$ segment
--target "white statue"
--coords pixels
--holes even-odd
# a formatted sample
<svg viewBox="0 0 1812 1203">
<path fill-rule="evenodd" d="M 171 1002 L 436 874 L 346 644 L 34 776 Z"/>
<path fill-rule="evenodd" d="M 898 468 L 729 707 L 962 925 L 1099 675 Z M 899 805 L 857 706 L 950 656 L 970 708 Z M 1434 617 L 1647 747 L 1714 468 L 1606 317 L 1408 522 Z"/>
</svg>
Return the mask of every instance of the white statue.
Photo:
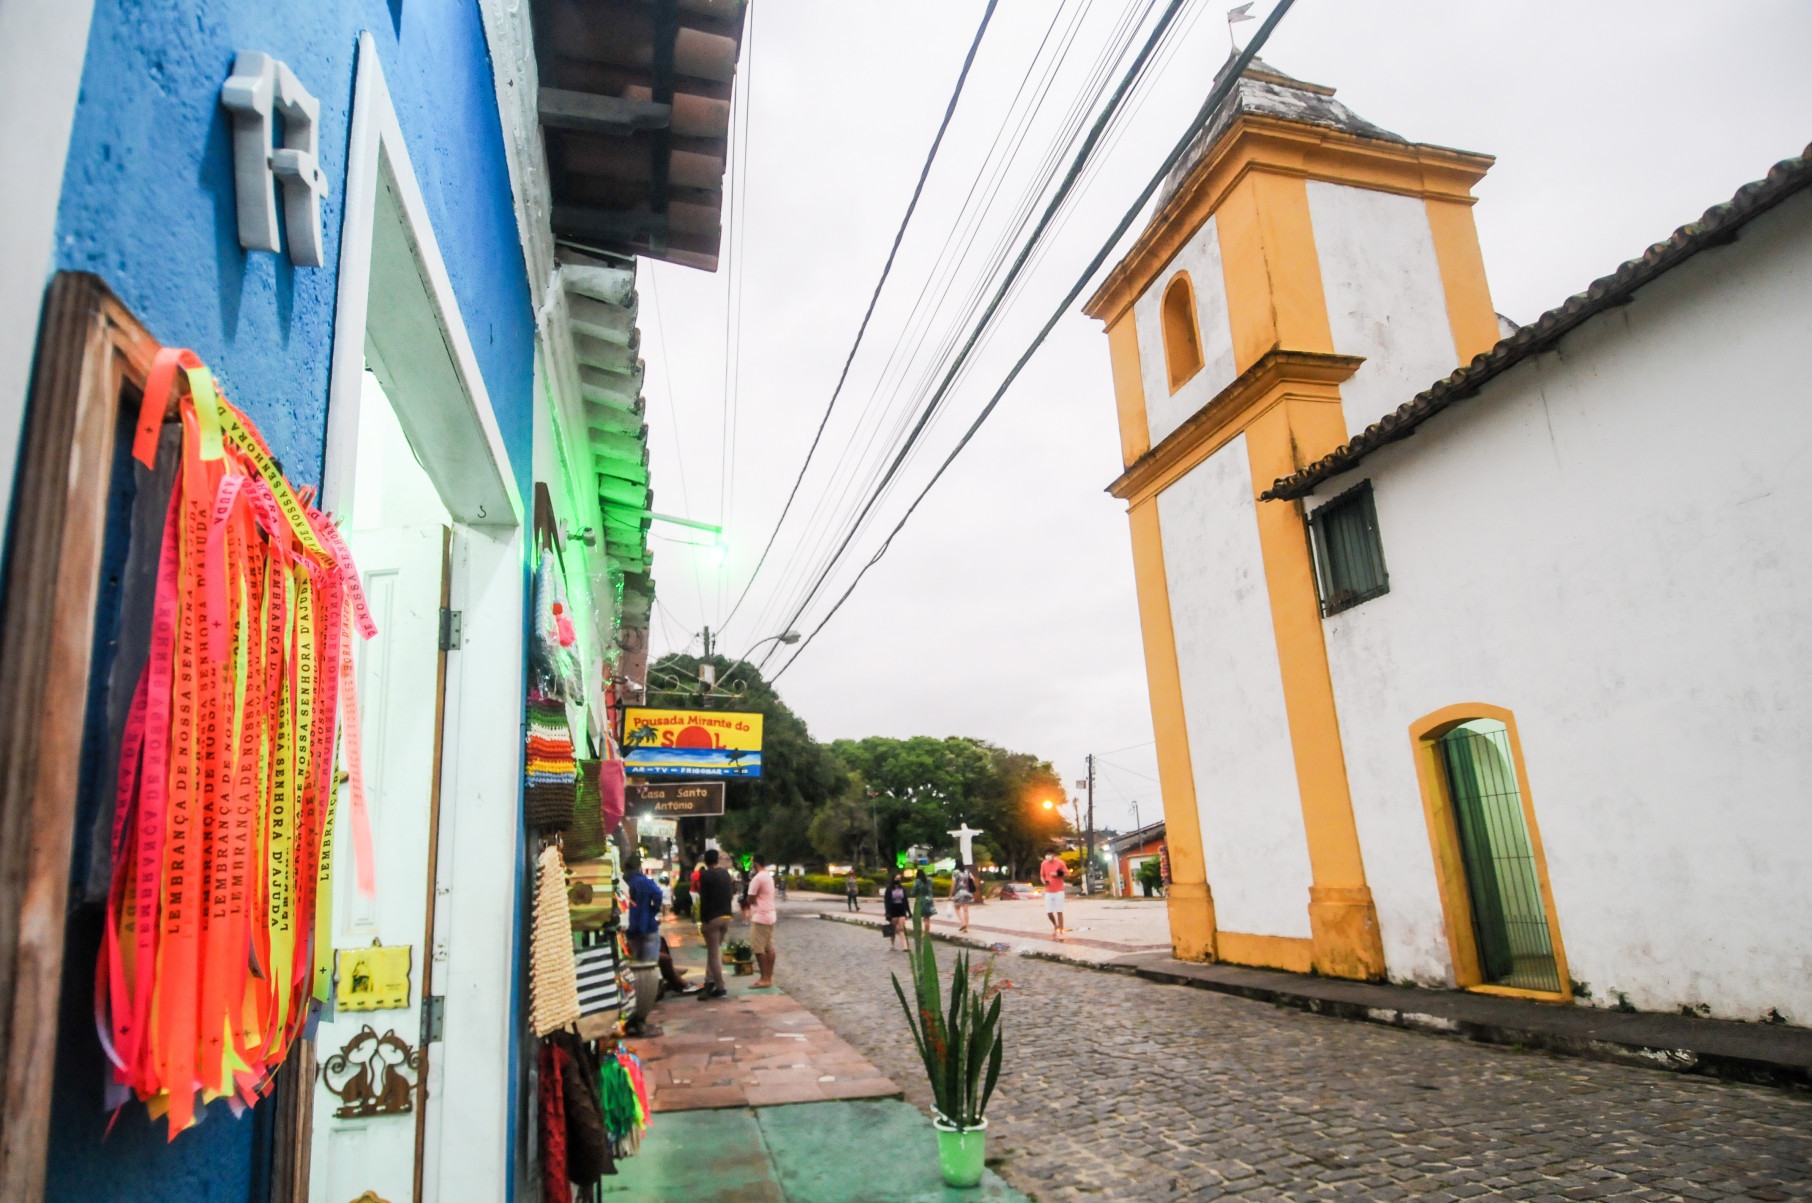
<svg viewBox="0 0 1812 1203">
<path fill-rule="evenodd" d="M 961 828 L 947 832 L 958 839 L 960 850 L 960 860 L 962 864 L 973 867 L 974 863 L 972 843 L 974 837 L 984 833 L 979 829 L 971 829 L 964 819 Z"/>
</svg>

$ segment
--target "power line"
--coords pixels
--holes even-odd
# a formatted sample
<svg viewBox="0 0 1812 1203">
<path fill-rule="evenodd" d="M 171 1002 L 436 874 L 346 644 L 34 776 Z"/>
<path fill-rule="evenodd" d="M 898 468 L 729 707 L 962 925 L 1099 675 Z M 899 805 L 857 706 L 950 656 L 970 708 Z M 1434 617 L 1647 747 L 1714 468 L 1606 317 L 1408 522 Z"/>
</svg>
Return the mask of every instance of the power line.
<svg viewBox="0 0 1812 1203">
<path fill-rule="evenodd" d="M 879 562 L 905 524 L 998 405 L 1015 380 L 1143 210 L 1145 206 L 1240 79 L 1240 77 L 1295 0 L 1279 0 L 1257 32 L 1226 70 L 1178 141 L 1017 361 L 973 422 L 882 543 L 834 605 L 781 668 L 769 680 L 771 685 L 802 655 L 854 591 L 870 568 Z M 1165 15 L 1174 16 L 1175 4 Z M 1125 82 L 1115 98 L 1124 94 Z M 1072 165 L 1072 178 L 1080 164 Z"/>
<path fill-rule="evenodd" d="M 684 463 L 683 446 L 680 434 L 683 424 L 678 417 L 668 351 L 668 334 L 661 311 L 655 272 L 651 269 L 647 275 L 651 303 L 660 332 L 663 382 L 667 394 L 668 412 L 674 423 L 675 458 L 678 469 L 682 502 L 690 513 L 691 507 Z M 704 596 L 696 556 L 692 556 L 690 566 L 700 607 L 702 622 L 705 611 Z"/>
<path fill-rule="evenodd" d="M 815 582 L 798 612 L 786 624 L 790 628 L 828 578 L 830 569 L 843 554 L 855 536 L 856 529 L 867 516 L 898 472 L 907 455 L 944 399 L 953 383 L 1014 282 L 1074 185 L 1095 146 L 1107 128 L 1115 111 L 1143 70 L 1164 34 L 1183 7 L 1184 0 L 1171 0 L 1162 14 L 1084 140 L 1056 192 L 1046 206 L 1037 225 L 1028 237 L 1019 254 L 956 358 L 947 371 L 937 390 L 922 409 L 918 420 L 903 446 L 890 465 L 880 485 L 870 497 L 849 533 L 842 541 L 833 555 L 831 564 Z M 1000 392 L 984 410 L 982 415 L 932 479 L 932 484 L 940 477 L 950 461 L 963 447 L 998 401 Z M 1007 380 L 1008 385 L 1062 314 L 1061 308 L 1045 326 L 1044 330 L 1015 367 Z M 887 545 L 884 541 L 882 548 L 856 578 L 857 582 L 885 551 Z M 1065 302 L 1065 308 L 1086 282 L 1086 278 L 1077 284 L 1071 295 Z M 1104 258 L 1111 247 L 1105 247 L 1097 257 L 1096 266 Z M 1148 185 L 1146 195 L 1155 190 L 1162 177 Z M 788 661 L 789 666 L 805 648 L 803 644 Z M 832 609 L 833 614 L 847 596 L 847 591 Z M 918 504 L 916 499 L 908 512 L 908 517 Z M 1125 223 L 1128 227 L 1135 214 L 1130 215 Z"/>
<path fill-rule="evenodd" d="M 740 607 L 766 560 L 781 527 L 796 497 L 848 375 L 883 288 L 890 274 L 905 232 L 916 209 L 930 171 L 956 108 L 984 34 L 999 0 L 988 0 L 985 9 L 951 94 L 936 134 L 922 166 L 911 198 L 894 237 L 886 260 L 847 356 L 838 380 L 782 510 L 743 591 L 720 626 L 726 625 Z"/>
<path fill-rule="evenodd" d="M 755 20 L 756 6 L 750 5 L 744 42 L 747 61 L 742 73 L 744 77 L 737 91 L 740 132 L 732 149 L 732 218 L 726 255 L 731 279 L 726 280 L 723 412 L 720 451 L 719 532 L 718 541 L 721 548 L 733 504 L 735 477 L 735 458 L 740 396 L 740 365 L 743 287 L 746 276 L 746 191 L 749 175 Z M 719 614 L 722 610 L 727 561 L 718 560 L 716 599 Z M 734 318 L 734 338 L 732 342 L 732 314 Z"/>
<path fill-rule="evenodd" d="M 1041 78 L 1036 70 L 1070 0 L 1062 0 L 1052 8 L 1050 21 L 961 203 L 906 318 L 829 475 L 815 520 L 825 511 L 840 515 L 881 432 L 882 423 L 902 385 L 898 378 L 859 452 L 856 448 L 862 429 L 882 398 L 903 348 L 912 343 L 900 371 L 902 377 L 929 333 L 932 315 L 925 303 L 942 278 L 966 259 L 986 213 L 992 209 L 1005 165 L 1016 156 L 1028 124 L 1062 60 L 1066 58 L 1083 12 L 1094 0 L 1078 5 L 1069 30 Z M 770 612 L 789 612 L 815 569 L 827 561 L 821 558 L 845 520 L 822 518 L 815 539 L 808 528 L 795 543 L 781 578 L 800 582 L 788 595 L 783 584 L 769 599 L 756 626 L 766 630 Z M 944 356 L 973 307 L 956 324 L 937 355 Z M 1029 88 L 1038 88 L 1038 96 L 1022 112 L 1020 105 Z M 886 440 L 889 446 L 896 441 L 905 422 L 904 415 Z M 873 480 L 872 474 L 857 490 L 857 499 L 865 495 Z M 996 157 L 1004 138 L 1011 143 L 1005 157 Z M 987 186 L 980 208 L 975 205 L 977 192 Z M 965 240 L 953 258 L 951 252 L 959 236 Z M 804 563 L 815 565 L 810 571 L 794 573 Z M 922 328 L 919 321 L 922 311 L 927 316 Z"/>
</svg>

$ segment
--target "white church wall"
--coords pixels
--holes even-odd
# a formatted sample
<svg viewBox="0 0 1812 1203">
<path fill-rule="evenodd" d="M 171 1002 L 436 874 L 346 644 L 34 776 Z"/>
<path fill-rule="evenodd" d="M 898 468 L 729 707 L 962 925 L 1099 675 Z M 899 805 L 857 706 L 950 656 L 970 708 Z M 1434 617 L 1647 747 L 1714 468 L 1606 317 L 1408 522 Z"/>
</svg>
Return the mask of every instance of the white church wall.
<svg viewBox="0 0 1812 1203">
<path fill-rule="evenodd" d="M 1211 217 L 1181 249 L 1134 305 L 1150 439 L 1154 446 L 1237 378 L 1216 220 Z M 1162 329 L 1161 305 L 1164 292 L 1179 271 L 1187 271 L 1194 291 L 1204 367 L 1172 395 L 1170 388 Z"/>
<path fill-rule="evenodd" d="M 1812 540 L 1812 411 L 1798 348 L 1812 323 L 1812 195 L 1803 193 L 1748 225 L 1735 245 L 1702 253 L 1529 362 L 1320 489 L 1311 506 L 1371 478 L 1391 592 L 1326 620 L 1327 645 L 1362 847 L 1393 977 L 1442 978 L 1450 968 L 1407 726 L 1441 707 L 1476 700 L 1515 712 L 1571 974 L 1604 1006 L 1622 994 L 1643 1010 L 1707 1004 L 1717 1016 L 1757 1020 L 1773 1007 L 1801 1025 L 1812 1021 L 1812 812 L 1805 799 L 1812 768 Z"/>
<path fill-rule="evenodd" d="M 1241 434 L 1158 496 L 1158 505 L 1186 727 L 1194 776 L 1208 880 L 1215 900 L 1218 927 L 1237 933 L 1307 938 L 1310 934 L 1307 909 L 1311 873 L 1256 521 L 1246 439 Z"/>
<path fill-rule="evenodd" d="M 1357 433 L 1455 369 L 1459 363 L 1425 203 L 1417 198 L 1313 180 L 1306 187 L 1325 299 L 1335 350 L 1367 360 L 1341 390 L 1349 435 Z"/>
</svg>

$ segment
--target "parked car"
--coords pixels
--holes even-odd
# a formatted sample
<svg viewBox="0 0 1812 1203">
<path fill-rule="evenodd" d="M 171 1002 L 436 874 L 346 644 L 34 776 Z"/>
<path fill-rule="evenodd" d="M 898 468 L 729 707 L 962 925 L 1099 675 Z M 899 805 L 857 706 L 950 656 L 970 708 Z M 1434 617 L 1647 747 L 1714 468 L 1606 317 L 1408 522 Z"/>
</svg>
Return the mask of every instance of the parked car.
<svg viewBox="0 0 1812 1203">
<path fill-rule="evenodd" d="M 1032 898 L 1041 896 L 1042 889 L 1029 883 L 1019 883 L 1007 882 L 1002 884 L 997 898 L 1003 901 Z"/>
</svg>

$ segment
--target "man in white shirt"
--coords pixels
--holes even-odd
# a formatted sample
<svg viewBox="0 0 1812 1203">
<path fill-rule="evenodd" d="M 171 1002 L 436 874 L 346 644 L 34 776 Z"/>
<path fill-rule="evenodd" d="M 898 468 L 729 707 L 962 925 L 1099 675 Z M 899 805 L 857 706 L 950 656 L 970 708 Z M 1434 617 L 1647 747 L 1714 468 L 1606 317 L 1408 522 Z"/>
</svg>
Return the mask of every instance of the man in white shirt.
<svg viewBox="0 0 1812 1203">
<path fill-rule="evenodd" d="M 777 920 L 776 889 L 772 873 L 761 856 L 754 856 L 753 863 L 755 873 L 749 884 L 746 900 L 743 906 L 744 917 L 751 922 L 750 943 L 761 973 L 753 988 L 764 988 L 774 986 L 773 975 L 776 958 L 774 939 L 774 928 Z"/>
</svg>

